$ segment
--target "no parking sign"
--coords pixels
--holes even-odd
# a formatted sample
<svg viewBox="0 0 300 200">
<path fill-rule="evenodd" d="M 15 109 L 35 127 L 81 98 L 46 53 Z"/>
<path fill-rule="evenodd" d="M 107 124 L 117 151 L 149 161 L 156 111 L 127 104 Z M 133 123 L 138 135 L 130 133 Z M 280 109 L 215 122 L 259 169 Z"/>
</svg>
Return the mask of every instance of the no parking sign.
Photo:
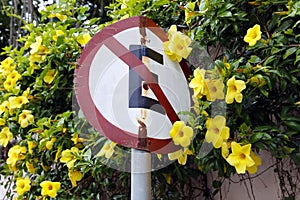
<svg viewBox="0 0 300 200">
<path fill-rule="evenodd" d="M 91 125 L 98 131 L 111 140 L 121 145 L 132 148 L 139 148 L 140 136 L 139 131 L 142 127 L 146 133 L 145 139 L 147 148 L 150 152 L 161 153 L 169 153 L 179 148 L 171 140 L 169 133 L 174 122 L 180 120 L 177 114 L 178 112 L 189 110 L 191 105 L 190 94 L 187 81 L 186 79 L 189 75 L 187 67 L 184 62 L 180 64 L 169 59 L 169 57 L 164 53 L 163 42 L 168 40 L 166 33 L 148 18 L 140 16 L 141 17 L 132 17 L 115 23 L 105 28 L 96 34 L 89 42 L 84 49 L 80 57 L 75 73 L 75 90 L 77 99 L 80 107 L 83 113 Z"/>
</svg>

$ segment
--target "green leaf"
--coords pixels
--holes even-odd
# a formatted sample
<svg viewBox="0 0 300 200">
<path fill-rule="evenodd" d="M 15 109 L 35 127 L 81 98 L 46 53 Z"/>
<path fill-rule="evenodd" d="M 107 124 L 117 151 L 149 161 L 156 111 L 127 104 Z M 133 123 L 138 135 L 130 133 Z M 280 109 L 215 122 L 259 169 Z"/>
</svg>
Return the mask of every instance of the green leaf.
<svg viewBox="0 0 300 200">
<path fill-rule="evenodd" d="M 263 140 L 267 140 L 265 141 L 272 140 L 272 136 L 271 138 L 270 134 L 266 133 L 264 133 L 262 139 Z"/>
<path fill-rule="evenodd" d="M 90 161 L 92 156 L 92 152 L 90 148 L 84 153 L 84 158 L 86 161 Z"/>
<path fill-rule="evenodd" d="M 223 64 L 225 63 L 220 60 L 216 60 L 215 63 L 217 66 L 218 67 L 222 69 L 226 69 L 227 68 L 225 64 Z"/>
<path fill-rule="evenodd" d="M 300 118 L 299 117 L 291 116 L 285 116 L 280 118 L 284 121 L 295 121 L 300 122 Z"/>
<path fill-rule="evenodd" d="M 262 132 L 257 132 L 253 134 L 252 134 L 249 141 L 251 143 L 255 143 L 261 139 L 264 135 L 266 133 Z"/>
<path fill-rule="evenodd" d="M 297 166 L 300 166 L 300 153 L 298 152 L 299 153 L 294 153 L 290 155 L 294 162 Z"/>
<path fill-rule="evenodd" d="M 218 13 L 218 17 L 232 17 L 232 13 L 230 11 L 227 11 L 223 12 L 219 14 Z"/>
<path fill-rule="evenodd" d="M 282 51 L 284 50 L 279 48 L 273 47 L 272 46 L 271 53 L 271 54 L 275 54 L 281 51 Z"/>
<path fill-rule="evenodd" d="M 267 64 L 271 63 L 271 62 L 277 58 L 275 57 L 277 56 L 273 55 L 269 57 L 268 57 L 263 64 L 265 66 L 267 66 Z"/>
<path fill-rule="evenodd" d="M 288 49 L 287 49 L 284 55 L 283 54 L 283 59 L 285 59 L 291 55 L 291 54 L 295 53 L 298 48 L 297 47 L 293 47 Z"/>
<path fill-rule="evenodd" d="M 292 148 L 285 146 L 282 147 L 284 152 L 288 154 L 291 154 L 295 149 L 296 148 Z"/>
<path fill-rule="evenodd" d="M 284 124 L 290 128 L 296 130 L 298 130 L 299 132 L 300 128 L 300 123 L 298 123 L 294 121 L 285 121 Z"/>
<path fill-rule="evenodd" d="M 257 64 L 257 63 L 261 62 L 261 60 L 258 56 L 254 55 L 252 55 L 248 61 L 253 64 Z"/>
<path fill-rule="evenodd" d="M 171 2 L 168 0 L 160 0 L 158 1 L 152 1 L 152 7 L 158 7 L 169 4 Z"/>
<path fill-rule="evenodd" d="M 271 73 L 275 74 L 280 77 L 283 75 L 279 72 L 280 71 L 273 69 L 275 70 L 272 69 L 267 71 L 270 73 Z"/>
<path fill-rule="evenodd" d="M 59 35 L 56 42 L 56 46 L 59 46 L 64 43 L 64 37 L 66 36 L 62 35 Z"/>
<path fill-rule="evenodd" d="M 269 95 L 269 92 L 262 88 L 260 88 L 261 93 L 266 97 L 270 96 Z"/>
<path fill-rule="evenodd" d="M 296 58 L 294 62 L 294 65 L 296 65 L 296 64 L 300 59 L 300 50 L 299 48 L 296 52 Z"/>
<path fill-rule="evenodd" d="M 259 126 L 255 128 L 254 131 L 261 131 L 261 132 L 270 130 L 272 127 L 268 126 Z"/>
<path fill-rule="evenodd" d="M 212 184 L 213 187 L 216 188 L 220 188 L 222 184 L 222 182 L 220 181 L 214 180 Z"/>
</svg>

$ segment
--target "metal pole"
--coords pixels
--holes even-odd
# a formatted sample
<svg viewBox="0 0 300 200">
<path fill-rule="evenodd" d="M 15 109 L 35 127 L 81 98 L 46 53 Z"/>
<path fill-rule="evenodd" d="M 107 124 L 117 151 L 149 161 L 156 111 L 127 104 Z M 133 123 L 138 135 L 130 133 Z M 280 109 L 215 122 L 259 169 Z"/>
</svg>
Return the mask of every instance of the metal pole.
<svg viewBox="0 0 300 200">
<path fill-rule="evenodd" d="M 140 150 L 134 149 L 132 147 L 131 152 L 131 200 L 151 200 L 151 154 L 148 152 Z"/>
</svg>

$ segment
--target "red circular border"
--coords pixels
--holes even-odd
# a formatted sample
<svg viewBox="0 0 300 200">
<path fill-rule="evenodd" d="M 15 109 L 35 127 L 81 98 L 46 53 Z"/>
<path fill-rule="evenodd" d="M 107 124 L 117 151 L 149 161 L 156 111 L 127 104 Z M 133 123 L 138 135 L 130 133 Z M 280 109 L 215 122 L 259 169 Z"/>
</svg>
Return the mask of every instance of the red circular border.
<svg viewBox="0 0 300 200">
<path fill-rule="evenodd" d="M 123 146 L 131 148 L 138 148 L 138 135 L 123 130 L 115 126 L 106 119 L 99 111 L 96 107 L 92 99 L 89 88 L 89 75 L 90 67 L 95 55 L 104 43 L 104 41 L 116 34 L 130 28 L 139 27 L 142 20 L 145 26 L 158 36 L 161 40 L 163 42 L 168 40 L 166 33 L 151 20 L 143 16 L 136 16 L 119 21 L 105 28 L 93 36 L 93 37 L 86 46 L 80 56 L 75 72 L 74 80 L 76 97 L 80 107 L 84 115 L 92 126 L 98 131 L 112 141 Z M 165 139 L 147 138 L 149 145 L 149 152 L 165 154 L 178 150 L 180 147 L 174 144 L 171 138 L 169 139 Z M 180 65 L 186 78 L 190 77 L 190 72 L 185 61 L 181 61 Z"/>
</svg>

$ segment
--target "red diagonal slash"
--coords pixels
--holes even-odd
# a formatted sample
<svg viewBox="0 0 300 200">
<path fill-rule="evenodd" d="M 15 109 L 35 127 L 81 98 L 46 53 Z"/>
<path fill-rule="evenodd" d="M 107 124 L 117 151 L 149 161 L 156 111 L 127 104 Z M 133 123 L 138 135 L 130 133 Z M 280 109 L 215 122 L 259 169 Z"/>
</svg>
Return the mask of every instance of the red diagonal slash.
<svg viewBox="0 0 300 200">
<path fill-rule="evenodd" d="M 110 49 L 113 53 L 129 66 L 132 69 L 141 77 L 142 77 L 147 84 L 153 92 L 162 106 L 164 108 L 167 115 L 172 124 L 175 122 L 179 120 L 179 118 L 176 112 L 175 111 L 167 98 L 151 72 L 144 63 L 125 47 L 118 41 L 113 37 L 108 37 L 104 42 L 105 46 Z"/>
</svg>

